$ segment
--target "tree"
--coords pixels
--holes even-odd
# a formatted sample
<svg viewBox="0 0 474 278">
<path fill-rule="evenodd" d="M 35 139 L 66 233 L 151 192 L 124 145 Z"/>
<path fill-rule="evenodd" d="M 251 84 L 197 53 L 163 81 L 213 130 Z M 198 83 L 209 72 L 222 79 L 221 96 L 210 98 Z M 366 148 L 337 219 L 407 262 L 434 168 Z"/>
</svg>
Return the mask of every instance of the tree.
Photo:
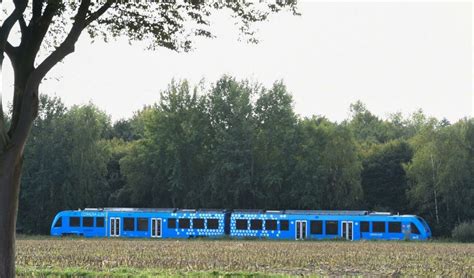
<svg viewBox="0 0 474 278">
<path fill-rule="evenodd" d="M 151 206 L 193 207 L 202 206 L 201 200 L 203 199 L 205 182 L 208 172 L 209 158 L 208 154 L 209 122 L 205 105 L 205 97 L 197 95 L 197 91 L 191 92 L 187 81 L 177 84 L 173 82 L 166 91 L 162 92 L 159 104 L 142 113 L 145 131 L 142 139 L 132 143 L 130 153 L 123 158 L 120 163 L 127 181 L 127 189 L 131 197 L 131 203 Z"/>
<path fill-rule="evenodd" d="M 34 121 L 31 134 L 28 140 L 28 144 L 25 150 L 25 161 L 22 179 L 22 188 L 20 196 L 19 217 L 18 225 L 22 232 L 29 233 L 45 233 L 49 231 L 51 215 L 53 216 L 60 210 L 64 208 L 62 184 L 66 173 L 67 155 L 70 150 L 64 146 L 65 133 L 64 126 L 61 122 L 67 112 L 63 103 L 57 98 L 52 98 L 42 95 L 39 101 L 39 115 Z"/>
<path fill-rule="evenodd" d="M 363 169 L 361 175 L 361 182 L 363 190 L 365 203 L 367 208 L 373 210 L 382 210 L 406 212 L 407 204 L 406 192 L 408 189 L 406 174 L 403 165 L 411 160 L 413 154 L 411 148 L 407 142 L 396 140 L 384 144 L 374 145 L 364 157 L 363 162 Z"/>
<path fill-rule="evenodd" d="M 257 198 L 260 208 L 273 209 L 277 208 L 284 209 L 289 192 L 291 188 L 289 178 L 294 168 L 294 162 L 293 155 L 296 151 L 297 147 L 297 117 L 294 112 L 293 107 L 293 100 L 291 95 L 287 90 L 285 85 L 281 82 L 276 82 L 271 89 L 263 91 L 259 96 L 255 104 L 255 128 L 256 132 L 255 155 L 255 185 L 257 193 Z"/>
<path fill-rule="evenodd" d="M 108 117 L 91 105 L 75 107 L 67 111 L 59 99 L 40 96 L 40 113 L 35 122 L 25 150 L 25 163 L 22 178 L 22 189 L 20 194 L 19 225 L 24 232 L 48 233 L 52 219 L 59 210 L 70 209 L 92 206 L 105 206 L 110 192 L 105 177 L 105 171 L 109 155 L 108 149 L 104 148 L 103 135 L 109 126 Z"/>
<path fill-rule="evenodd" d="M 363 148 L 370 148 L 370 146 L 374 144 L 385 143 L 391 140 L 397 139 L 405 137 L 403 130 L 405 124 L 402 119 L 400 114 L 394 114 L 391 118 L 392 121 L 385 121 L 372 114 L 360 100 L 350 105 L 350 111 L 352 115 L 350 120 L 347 124 L 354 134 L 356 139 Z"/>
<path fill-rule="evenodd" d="M 209 204 L 226 204 L 232 208 L 242 207 L 249 208 L 254 208 L 257 193 L 254 187 L 254 181 L 255 159 L 254 155 L 255 133 L 255 124 L 253 114 L 253 108 L 252 97 L 256 95 L 258 89 L 247 82 L 238 82 L 232 78 L 224 76 L 213 87 L 209 96 L 209 115 L 211 127 L 212 144 L 210 149 L 212 158 L 211 172 L 209 176 Z"/>
<path fill-rule="evenodd" d="M 334 124 L 321 117 L 305 118 L 299 125 L 300 130 L 298 150 L 296 154 L 296 164 L 291 183 L 293 187 L 292 192 L 292 204 L 298 204 L 298 208 L 307 209 L 347 209 L 356 207 L 362 199 L 362 192 L 360 182 L 360 175 L 361 167 L 357 152 L 356 144 L 351 132 L 346 126 Z"/>
<path fill-rule="evenodd" d="M 106 205 L 110 190 L 106 182 L 107 164 L 110 154 L 107 149 L 106 143 L 103 140 L 105 134 L 110 125 L 110 121 L 107 115 L 92 104 L 81 106 L 73 106 L 65 115 L 61 121 L 64 141 L 63 143 L 66 154 L 66 174 L 62 183 L 63 196 L 65 208 L 73 209 L 87 207 L 102 207 Z"/>
<path fill-rule="evenodd" d="M 296 3 L 285 1 L 267 4 L 232 1 L 194 1 L 176 2 L 160 1 L 152 2 L 107 0 L 95 3 L 89 0 L 75 1 L 47 0 L 14 0 L 12 10 L 1 23 L 0 32 L 0 67 L 6 54 L 13 66 L 14 76 L 13 108 L 9 128 L 5 123 L 3 111 L 0 111 L 0 277 L 10 277 L 14 275 L 14 266 L 15 232 L 24 148 L 34 120 L 38 115 L 40 83 L 50 70 L 59 62 L 74 51 L 75 44 L 85 29 L 92 37 L 101 35 L 105 38 L 121 36 L 126 36 L 132 41 L 145 41 L 149 43 L 150 48 L 164 47 L 174 50 L 191 50 L 193 36 L 211 37 L 209 17 L 213 11 L 226 9 L 230 11 L 237 21 L 243 34 L 252 36 L 251 22 L 264 21 L 272 13 L 290 9 L 296 14 Z M 14 26 L 18 26 L 20 36 L 18 45 L 12 45 L 9 39 Z M 46 49 L 43 55 L 39 55 L 41 49 Z"/>
<path fill-rule="evenodd" d="M 474 216 L 473 205 L 474 196 L 473 169 L 474 158 L 473 153 L 473 135 L 474 125 L 472 120 L 462 120 L 453 125 L 446 125 L 441 122 L 433 122 L 425 126 L 410 142 L 415 150 L 412 162 L 406 165 L 406 169 L 410 184 L 408 198 L 416 213 L 426 217 L 432 224 L 435 235 L 447 235 L 455 225 L 467 220 L 471 220 Z"/>
<path fill-rule="evenodd" d="M 125 206 L 123 207 L 131 206 L 130 202 L 129 193 L 126 187 L 126 179 L 123 173 L 122 165 L 120 164 L 121 160 L 125 157 L 130 153 L 130 149 L 133 144 L 122 139 L 116 138 L 111 139 L 103 142 L 110 156 L 107 165 L 107 169 L 106 182 L 110 190 L 110 196 L 108 196 L 108 200 L 107 204 L 112 207 L 116 207 Z"/>
</svg>

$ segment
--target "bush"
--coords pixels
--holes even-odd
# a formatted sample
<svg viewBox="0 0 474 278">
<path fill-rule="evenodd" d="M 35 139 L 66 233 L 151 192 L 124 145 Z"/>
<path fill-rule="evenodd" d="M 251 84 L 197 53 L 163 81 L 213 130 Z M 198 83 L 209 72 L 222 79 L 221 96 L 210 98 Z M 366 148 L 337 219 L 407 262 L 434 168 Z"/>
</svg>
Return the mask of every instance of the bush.
<svg viewBox="0 0 474 278">
<path fill-rule="evenodd" d="M 474 221 L 470 221 L 472 222 L 464 222 L 455 227 L 452 232 L 452 236 L 456 241 L 465 242 L 474 242 Z"/>
</svg>

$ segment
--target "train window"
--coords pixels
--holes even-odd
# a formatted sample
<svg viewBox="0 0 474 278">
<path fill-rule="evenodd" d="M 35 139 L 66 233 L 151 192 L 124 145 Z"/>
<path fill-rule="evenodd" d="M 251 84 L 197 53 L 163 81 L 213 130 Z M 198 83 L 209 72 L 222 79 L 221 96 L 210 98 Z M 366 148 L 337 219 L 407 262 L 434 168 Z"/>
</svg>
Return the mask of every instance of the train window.
<svg viewBox="0 0 474 278">
<path fill-rule="evenodd" d="M 62 227 L 62 217 L 59 217 L 54 226 L 55 228 L 60 227 Z"/>
<path fill-rule="evenodd" d="M 137 230 L 140 231 L 148 231 L 148 218 L 138 218 L 137 221 Z"/>
<path fill-rule="evenodd" d="M 310 233 L 313 234 L 322 234 L 323 232 L 322 225 L 323 227 L 322 221 L 320 220 L 316 220 L 314 221 L 310 221 Z"/>
<path fill-rule="evenodd" d="M 184 229 L 189 229 L 190 227 L 190 219 L 188 218 L 181 218 L 178 223 L 179 227 L 179 228 Z"/>
<path fill-rule="evenodd" d="M 367 221 L 361 221 L 360 226 L 361 232 L 369 232 L 369 222 Z"/>
<path fill-rule="evenodd" d="M 250 220 L 250 229 L 253 230 L 262 230 L 263 228 L 263 221 L 259 219 L 254 219 Z"/>
<path fill-rule="evenodd" d="M 266 220 L 265 223 L 265 229 L 268 230 L 277 230 L 277 221 L 275 220 Z"/>
<path fill-rule="evenodd" d="M 207 228 L 210 229 L 217 229 L 219 228 L 219 224 L 218 219 L 207 219 Z"/>
<path fill-rule="evenodd" d="M 280 230 L 283 231 L 288 231 L 289 229 L 289 221 L 287 220 L 280 220 Z"/>
<path fill-rule="evenodd" d="M 193 221 L 193 228 L 196 229 L 204 229 L 204 219 L 195 219 L 191 220 Z"/>
<path fill-rule="evenodd" d="M 123 230 L 126 231 L 134 231 L 135 229 L 135 218 L 128 217 L 124 217 L 126 218 L 123 218 L 124 225 L 123 226 Z"/>
<path fill-rule="evenodd" d="M 388 229 L 390 233 L 401 233 L 401 222 L 389 222 L 388 225 Z"/>
<path fill-rule="evenodd" d="M 236 229 L 239 230 L 247 230 L 248 226 L 248 222 L 247 219 L 237 219 L 236 222 Z"/>
<path fill-rule="evenodd" d="M 168 229 L 175 229 L 176 227 L 176 218 L 168 218 Z"/>
<path fill-rule="evenodd" d="M 93 227 L 93 217 L 83 217 L 82 219 L 83 223 L 83 227 Z"/>
<path fill-rule="evenodd" d="M 338 221 L 326 221 L 326 235 L 338 235 Z"/>
<path fill-rule="evenodd" d="M 372 222 L 372 232 L 377 233 L 384 233 L 385 231 L 385 222 Z"/>
<path fill-rule="evenodd" d="M 419 229 L 417 227 L 414 223 L 410 223 L 410 225 L 411 233 L 419 235 L 420 233 Z"/>
<path fill-rule="evenodd" d="M 104 227 L 104 217 L 96 217 L 96 227 Z"/>
<path fill-rule="evenodd" d="M 72 227 L 80 227 L 80 218 L 78 217 L 70 217 L 69 220 L 69 226 Z"/>
</svg>

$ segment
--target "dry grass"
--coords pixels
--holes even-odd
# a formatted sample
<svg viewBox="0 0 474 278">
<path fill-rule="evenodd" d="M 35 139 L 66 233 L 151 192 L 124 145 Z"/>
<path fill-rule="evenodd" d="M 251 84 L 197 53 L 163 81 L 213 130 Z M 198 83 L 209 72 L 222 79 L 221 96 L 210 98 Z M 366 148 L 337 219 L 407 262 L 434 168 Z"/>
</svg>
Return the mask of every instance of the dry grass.
<svg viewBox="0 0 474 278">
<path fill-rule="evenodd" d="M 423 243 L 415 242 L 290 242 L 262 241 L 160 240 L 81 239 L 77 238 L 61 239 L 32 239 L 26 238 L 17 240 L 17 261 L 18 273 L 28 276 L 29 272 L 69 268 L 100 272 L 106 272 L 114 269 L 153 270 L 175 273 L 215 272 L 220 273 L 255 273 L 293 275 L 369 275 L 373 276 L 424 275 L 461 276 L 470 277 L 474 276 L 474 244 L 466 244 L 427 242 Z"/>
</svg>

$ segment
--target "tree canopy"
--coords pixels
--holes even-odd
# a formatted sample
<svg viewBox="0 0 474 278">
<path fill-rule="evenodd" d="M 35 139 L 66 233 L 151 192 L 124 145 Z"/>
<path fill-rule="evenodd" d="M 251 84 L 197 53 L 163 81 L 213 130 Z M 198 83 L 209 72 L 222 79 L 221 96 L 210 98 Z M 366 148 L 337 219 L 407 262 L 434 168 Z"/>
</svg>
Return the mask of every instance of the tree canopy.
<svg viewBox="0 0 474 278">
<path fill-rule="evenodd" d="M 267 88 L 259 84 L 224 76 L 205 90 L 192 86 L 186 81 L 174 81 L 161 93 L 157 103 L 148 105 L 128 119 L 121 119 L 112 124 L 107 115 L 91 104 L 66 108 L 58 98 L 41 97 L 40 115 L 35 122 L 26 153 L 20 208 L 19 228 L 28 233 L 48 233 L 51 220 L 58 210 L 92 206 L 214 208 L 313 209 L 364 209 L 416 214 L 426 218 L 437 236 L 447 236 L 455 225 L 473 218 L 472 206 L 474 182 L 472 145 L 474 141 L 474 121 L 467 118 L 449 126 L 418 111 L 409 117 L 381 119 L 366 110 L 376 124 L 365 126 L 361 132 L 357 115 L 352 114 L 345 122 L 337 123 L 320 116 L 302 117 L 295 113 L 291 94 L 281 80 Z M 360 134 L 377 134 L 382 141 Z M 76 141 L 77 133 L 81 133 L 81 142 Z"/>
</svg>

